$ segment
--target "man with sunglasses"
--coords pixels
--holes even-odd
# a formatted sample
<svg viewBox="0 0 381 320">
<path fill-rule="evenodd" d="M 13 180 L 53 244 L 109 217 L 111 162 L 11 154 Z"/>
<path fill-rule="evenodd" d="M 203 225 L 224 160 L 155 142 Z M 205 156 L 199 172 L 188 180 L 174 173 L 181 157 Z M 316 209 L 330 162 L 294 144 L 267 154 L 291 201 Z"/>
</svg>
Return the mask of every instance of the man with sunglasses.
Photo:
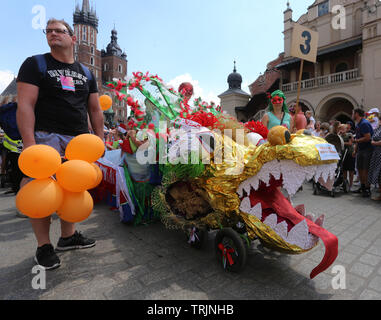
<svg viewBox="0 0 381 320">
<path fill-rule="evenodd" d="M 95 77 L 79 63 L 74 60 L 74 47 L 76 39 L 70 26 L 63 20 L 52 19 L 47 22 L 47 26 L 44 31 L 51 51 L 43 56 L 47 70 L 41 71 L 39 60 L 35 57 L 31 57 L 25 60 L 20 69 L 17 80 L 18 100 L 17 119 L 18 127 L 22 137 L 24 149 L 36 144 L 44 144 L 55 148 L 63 158 L 67 145 L 73 137 L 81 134 L 88 133 L 88 117 L 96 135 L 104 140 L 103 121 L 103 114 L 99 105 L 98 90 Z M 60 261 L 50 241 L 49 233 L 51 217 L 41 219 L 30 219 L 38 245 L 35 258 L 36 263 L 46 270 L 54 269 L 60 266 Z M 56 250 L 63 251 L 87 248 L 95 246 L 95 240 L 89 239 L 76 231 L 75 225 L 61 220 L 61 237 L 58 242 Z M 31 180 L 24 177 L 21 187 Z"/>
</svg>

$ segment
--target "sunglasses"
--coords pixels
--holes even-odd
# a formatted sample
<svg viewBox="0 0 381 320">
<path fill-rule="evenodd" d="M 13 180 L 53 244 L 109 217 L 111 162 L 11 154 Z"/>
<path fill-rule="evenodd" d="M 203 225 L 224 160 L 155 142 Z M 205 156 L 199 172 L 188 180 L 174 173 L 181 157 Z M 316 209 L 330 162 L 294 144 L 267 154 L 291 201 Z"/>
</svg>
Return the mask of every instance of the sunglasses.
<svg viewBox="0 0 381 320">
<path fill-rule="evenodd" d="M 272 98 L 271 102 L 274 104 L 282 104 L 284 101 L 284 99 L 280 97 L 276 96 L 273 98 Z"/>
<path fill-rule="evenodd" d="M 45 29 L 43 30 L 44 34 L 52 34 L 54 32 L 58 34 L 67 34 L 71 36 L 71 34 L 68 30 L 62 29 Z"/>
</svg>

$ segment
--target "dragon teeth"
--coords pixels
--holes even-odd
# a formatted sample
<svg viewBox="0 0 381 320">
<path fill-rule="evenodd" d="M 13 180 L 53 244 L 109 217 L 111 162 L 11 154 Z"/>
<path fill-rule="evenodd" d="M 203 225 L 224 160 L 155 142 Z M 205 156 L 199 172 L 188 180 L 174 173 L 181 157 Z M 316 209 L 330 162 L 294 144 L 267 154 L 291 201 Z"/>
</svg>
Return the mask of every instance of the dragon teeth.
<svg viewBox="0 0 381 320">
<path fill-rule="evenodd" d="M 250 199 L 247 197 L 245 197 L 241 202 L 240 206 L 240 210 L 246 213 L 249 213 L 251 208 L 251 206 Z"/>
<path fill-rule="evenodd" d="M 252 208 L 251 209 L 249 213 L 252 215 L 256 216 L 260 221 L 262 218 L 262 208 L 261 203 L 258 203 L 257 205 Z"/>
<path fill-rule="evenodd" d="M 298 213 L 304 216 L 305 216 L 305 208 L 304 204 L 303 204 L 296 206 L 295 209 Z"/>
<path fill-rule="evenodd" d="M 286 240 L 288 243 L 296 245 L 302 248 L 306 248 L 306 246 L 308 242 L 308 237 L 309 233 L 308 226 L 306 222 L 306 220 L 304 220 L 292 228 L 288 234 L 287 240 Z"/>
<path fill-rule="evenodd" d="M 254 216 L 261 220 L 262 216 L 262 208 L 261 203 L 258 203 L 256 206 L 252 207 L 251 208 L 251 203 L 249 198 L 247 197 L 241 201 L 240 209 L 241 211 Z"/>
<path fill-rule="evenodd" d="M 310 221 L 314 221 L 314 214 L 310 213 L 306 215 L 306 218 L 310 220 Z"/>
<path fill-rule="evenodd" d="M 280 236 L 284 239 L 287 239 L 288 233 L 288 226 L 286 222 L 284 221 L 283 221 L 275 227 L 274 231 Z"/>
<path fill-rule="evenodd" d="M 315 224 L 321 227 L 322 227 L 324 222 L 325 217 L 326 216 L 322 215 L 320 217 L 316 219 Z"/>
<path fill-rule="evenodd" d="M 277 225 L 277 215 L 274 213 L 270 215 L 265 219 L 264 224 L 265 224 L 270 227 L 270 228 L 275 229 L 275 228 Z"/>
</svg>

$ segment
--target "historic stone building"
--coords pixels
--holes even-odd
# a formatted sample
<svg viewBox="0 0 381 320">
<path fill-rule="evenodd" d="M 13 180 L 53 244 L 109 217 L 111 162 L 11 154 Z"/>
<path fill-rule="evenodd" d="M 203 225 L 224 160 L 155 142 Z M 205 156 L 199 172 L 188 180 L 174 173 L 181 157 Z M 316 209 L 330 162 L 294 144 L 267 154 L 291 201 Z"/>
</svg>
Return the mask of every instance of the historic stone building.
<svg viewBox="0 0 381 320">
<path fill-rule="evenodd" d="M 236 67 L 236 62 L 234 62 L 234 67 L 233 72 L 228 77 L 227 81 L 229 86 L 228 90 L 218 96 L 221 100 L 221 105 L 224 111 L 233 116 L 237 116 L 238 120 L 244 119 L 244 115 L 243 115 L 241 110 L 246 106 L 250 98 L 250 95 L 241 89 L 242 81 L 242 76 L 237 72 Z"/>
<path fill-rule="evenodd" d="M 111 32 L 111 41 L 107 46 L 106 50 L 98 50 L 98 24 L 99 20 L 96 13 L 95 9 L 89 5 L 89 0 L 83 0 L 81 9 L 77 3 L 73 16 L 74 28 L 74 32 L 77 38 L 77 43 L 74 50 L 75 59 L 88 67 L 93 73 L 97 79 L 98 86 L 100 95 L 105 94 L 112 96 L 114 101 L 112 109 L 105 112 L 106 122 L 110 123 L 112 118 L 114 122 L 127 123 L 127 106 L 125 101 L 119 101 L 110 91 L 108 87 L 106 87 L 105 83 L 116 79 L 121 80 L 125 80 L 127 73 L 127 54 L 121 50 L 117 40 L 117 32 L 114 28 Z"/>
<path fill-rule="evenodd" d="M 274 69 L 280 75 L 274 80 L 279 82 L 278 88 L 285 92 L 289 106 L 296 104 L 300 60 L 290 56 L 292 31 L 294 23 L 300 24 L 319 33 L 318 53 L 316 63 L 305 62 L 302 77 L 300 100 L 303 110 L 312 110 L 316 118 L 323 121 L 334 119 L 342 121 L 349 120 L 354 109 L 360 107 L 366 111 L 374 107 L 381 108 L 381 1 L 375 0 L 316 0 L 298 20 L 293 20 L 293 12 L 289 5 L 284 13 L 284 49 L 282 61 L 277 64 Z M 332 23 L 338 14 L 337 12 L 331 12 L 334 5 L 342 5 L 345 11 L 345 19 L 340 23 L 345 23 L 345 29 L 334 28 Z M 259 119 L 264 110 L 257 110 L 255 117 Z M 252 84 L 253 89 L 258 88 L 258 81 Z M 258 107 L 258 103 L 251 101 L 252 107 Z"/>
</svg>

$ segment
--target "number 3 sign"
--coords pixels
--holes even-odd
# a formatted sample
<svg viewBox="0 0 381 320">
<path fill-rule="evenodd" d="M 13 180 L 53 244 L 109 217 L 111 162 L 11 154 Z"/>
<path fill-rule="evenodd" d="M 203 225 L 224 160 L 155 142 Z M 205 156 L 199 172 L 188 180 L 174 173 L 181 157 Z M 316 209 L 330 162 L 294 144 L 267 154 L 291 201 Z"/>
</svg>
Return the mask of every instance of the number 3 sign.
<svg viewBox="0 0 381 320">
<path fill-rule="evenodd" d="M 292 38 L 291 55 L 292 56 L 308 61 L 315 63 L 316 61 L 318 42 L 319 36 L 318 32 L 305 28 L 305 27 L 295 23 L 294 26 Z"/>
</svg>

